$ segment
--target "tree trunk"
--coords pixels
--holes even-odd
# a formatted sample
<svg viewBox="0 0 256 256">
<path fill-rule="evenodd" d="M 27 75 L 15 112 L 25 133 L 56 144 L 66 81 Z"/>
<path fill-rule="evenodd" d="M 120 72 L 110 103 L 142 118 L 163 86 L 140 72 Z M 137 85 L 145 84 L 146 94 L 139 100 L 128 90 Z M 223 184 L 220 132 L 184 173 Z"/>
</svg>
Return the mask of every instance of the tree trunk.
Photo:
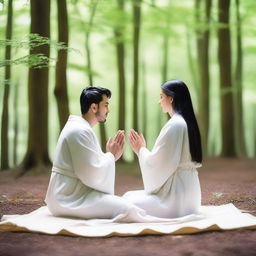
<svg viewBox="0 0 256 256">
<path fill-rule="evenodd" d="M 116 45 L 117 60 L 118 80 L 119 95 L 118 104 L 119 108 L 118 119 L 118 129 L 123 130 L 125 130 L 125 103 L 126 105 L 125 96 L 125 55 L 124 34 L 124 26 L 122 25 L 117 24 L 117 26 L 114 31 L 116 42 L 115 47 Z M 120 11 L 120 12 L 124 12 L 124 0 L 117 0 L 118 7 Z"/>
<path fill-rule="evenodd" d="M 60 129 L 64 127 L 69 115 L 68 95 L 67 88 L 67 77 L 66 72 L 67 64 L 67 60 L 68 50 L 59 50 L 58 53 L 56 67 L 55 87 L 54 92 L 56 98 L 58 110 L 59 121 Z M 58 41 L 65 43 L 65 46 L 68 46 L 68 22 L 67 7 L 66 0 L 57 0 L 58 20 Z"/>
<path fill-rule="evenodd" d="M 13 162 L 15 167 L 17 164 L 17 158 L 18 136 L 18 131 L 19 133 L 18 127 L 19 123 L 18 110 L 18 106 L 19 96 L 18 98 L 19 92 L 19 85 L 17 82 L 14 87 L 14 101 L 13 105 L 14 121 L 14 131 L 13 148 Z"/>
<path fill-rule="evenodd" d="M 234 113 L 233 92 L 231 78 L 231 44 L 230 39 L 229 16 L 230 0 L 218 0 L 218 13 L 219 23 L 223 25 L 218 29 L 218 56 L 220 72 L 220 81 L 221 103 L 221 119 L 222 141 L 222 156 L 231 157 L 235 157 L 236 155 L 235 145 L 234 126 Z"/>
<path fill-rule="evenodd" d="M 8 139 L 9 117 L 9 99 L 10 87 L 11 71 L 11 67 L 12 66 L 8 65 L 6 66 L 5 67 L 5 78 L 6 84 L 5 82 L 4 86 L 3 107 L 2 112 L 1 139 L 1 167 L 0 169 L 4 170 L 9 168 L 9 144 Z M 12 29 L 13 9 L 13 5 L 12 0 L 9 0 L 8 3 L 7 27 L 6 30 L 6 39 L 9 40 L 12 38 Z M 11 58 L 11 47 L 9 44 L 5 49 L 5 60 L 10 60 Z"/>
<path fill-rule="evenodd" d="M 30 169 L 38 169 L 50 166 L 50 161 L 48 153 L 48 72 L 49 68 L 45 67 L 43 68 L 29 68 L 28 94 L 29 112 L 29 127 L 27 151 L 22 166 L 21 175 L 28 171 Z M 31 27 L 30 32 L 39 34 L 41 36 L 50 38 L 50 0 L 41 1 L 35 0 L 31 0 Z M 49 45 L 42 45 L 30 50 L 30 54 L 42 54 L 49 58 L 49 51 L 50 53 Z"/>
<path fill-rule="evenodd" d="M 168 69 L 169 61 L 168 63 L 169 57 L 169 39 L 170 21 L 170 16 L 169 12 L 166 16 L 166 30 L 163 35 L 163 54 L 162 73 L 162 83 L 166 82 L 168 79 Z M 161 121 L 160 119 L 159 126 L 160 124 L 159 131 L 160 131 L 163 124 L 164 123 L 165 124 L 167 120 L 169 120 L 170 117 L 168 113 L 167 112 L 163 119 L 163 123 L 162 121 L 162 113 L 160 116 Z M 159 109 L 161 114 L 161 107 L 160 109 L 159 107 Z"/>
<path fill-rule="evenodd" d="M 187 56 L 189 64 L 190 73 L 191 73 L 192 82 L 194 86 L 196 93 L 197 96 L 199 94 L 198 81 L 198 70 L 196 64 L 196 62 L 193 56 L 193 50 L 191 48 L 191 39 L 192 37 L 189 31 L 189 30 L 188 26 L 186 29 L 186 33 L 187 49 Z M 197 103 L 199 100 L 200 99 L 197 99 Z"/>
<path fill-rule="evenodd" d="M 118 87 L 119 91 L 118 104 L 119 108 L 118 117 L 118 129 L 121 130 L 125 130 L 125 112 L 126 106 L 125 89 L 126 85 L 125 76 L 125 49 L 124 36 L 124 32 L 125 26 L 122 24 L 117 23 L 114 29 L 115 43 L 117 60 L 118 80 Z M 124 0 L 117 0 L 118 9 L 122 14 L 124 11 Z M 120 161 L 124 161 L 124 159 L 122 155 Z"/>
<path fill-rule="evenodd" d="M 93 25 L 93 21 L 95 16 L 96 9 L 98 4 L 98 0 L 91 0 L 90 9 L 90 13 L 88 29 L 86 31 L 86 39 L 85 46 L 87 59 L 88 73 L 88 80 L 90 84 L 90 86 L 93 86 L 93 73 L 91 57 L 91 51 L 90 42 L 91 30 Z M 107 139 L 106 138 L 106 131 L 104 123 L 100 123 L 99 126 L 100 133 L 101 143 L 102 150 L 104 150 L 106 146 Z"/>
<path fill-rule="evenodd" d="M 166 82 L 168 78 L 167 76 L 168 68 L 169 46 L 169 35 L 168 33 L 164 33 L 163 38 L 163 56 L 162 73 L 162 83 Z"/>
<path fill-rule="evenodd" d="M 235 128 L 236 134 L 236 145 L 237 151 L 239 156 L 245 156 L 246 154 L 245 144 L 244 131 L 243 107 L 243 100 L 242 102 L 243 96 L 242 84 L 243 82 L 243 63 L 242 42 L 241 20 L 240 15 L 240 0 L 236 0 L 236 20 L 237 24 L 236 29 L 237 27 L 236 44 L 236 50 L 237 54 L 236 59 L 236 64 L 234 77 L 235 91 L 235 99 L 236 113 L 235 117 L 236 125 L 235 124 L 236 130 Z"/>
<path fill-rule="evenodd" d="M 106 148 L 107 138 L 106 132 L 105 125 L 104 123 L 99 123 L 100 134 L 101 142 L 101 147 L 103 152 L 105 152 Z"/>
<path fill-rule="evenodd" d="M 254 115 L 254 126 L 253 124 L 254 130 L 254 157 L 256 160 L 256 115 Z M 256 104 L 255 104 L 253 105 L 252 105 L 254 110 L 256 111 Z"/>
<path fill-rule="evenodd" d="M 139 70 L 139 44 L 140 32 L 141 4 L 141 0 L 133 0 L 133 128 L 138 131 L 138 96 Z"/>
<path fill-rule="evenodd" d="M 80 10 L 76 4 L 75 5 L 76 10 L 81 19 L 82 27 L 86 27 L 85 34 L 85 45 L 86 57 L 87 69 L 86 74 L 87 72 L 88 81 L 90 86 L 93 86 L 93 73 L 91 57 L 90 39 L 91 33 L 91 29 L 93 25 L 93 22 L 96 10 L 98 4 L 98 0 L 91 0 L 90 2 L 89 13 L 90 17 L 89 15 L 88 26 L 87 23 L 83 21 L 83 15 L 81 15 Z M 104 150 L 106 145 L 106 132 L 104 124 L 102 123 L 103 124 L 99 124 L 99 129 L 100 133 L 101 143 L 102 150 Z"/>
<path fill-rule="evenodd" d="M 209 39 L 210 33 L 209 28 L 211 7 L 212 5 L 212 0 L 206 0 L 203 2 L 200 0 L 196 0 L 196 20 L 198 25 L 202 23 L 207 26 L 207 28 L 197 29 L 197 49 L 198 59 L 199 81 L 199 107 L 198 116 L 201 135 L 202 139 L 202 144 L 203 150 L 207 155 L 207 150 L 209 127 L 209 112 L 210 100 L 209 93 L 210 83 L 209 60 Z M 202 12 L 202 2 L 204 4 L 204 11 Z"/>
<path fill-rule="evenodd" d="M 92 70 L 91 53 L 90 42 L 91 30 L 93 25 L 93 21 L 95 14 L 98 2 L 98 0 L 91 0 L 90 9 L 90 15 L 88 23 L 88 27 L 86 30 L 85 46 L 86 52 L 86 60 L 88 68 L 88 81 L 90 86 L 93 86 L 93 74 Z"/>
<path fill-rule="evenodd" d="M 147 90 L 146 73 L 146 66 L 145 62 L 143 62 L 142 69 L 142 87 L 143 85 L 142 92 L 142 111 L 143 116 L 142 120 L 143 120 L 142 132 L 147 142 L 147 139 L 147 106 Z"/>
<path fill-rule="evenodd" d="M 86 34 L 85 43 L 86 55 L 86 59 L 88 71 L 88 80 L 89 86 L 93 86 L 93 78 L 92 67 L 91 58 L 90 41 L 90 31 L 87 31 Z"/>
</svg>

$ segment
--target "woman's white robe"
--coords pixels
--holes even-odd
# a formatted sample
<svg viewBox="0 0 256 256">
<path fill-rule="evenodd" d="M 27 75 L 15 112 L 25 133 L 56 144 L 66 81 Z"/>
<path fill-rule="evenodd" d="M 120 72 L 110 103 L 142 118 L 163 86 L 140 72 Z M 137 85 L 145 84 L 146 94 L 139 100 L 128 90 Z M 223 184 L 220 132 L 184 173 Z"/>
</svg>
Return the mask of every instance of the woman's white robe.
<svg viewBox="0 0 256 256">
<path fill-rule="evenodd" d="M 174 114 L 170 120 L 165 125 L 162 129 L 156 141 L 152 151 L 150 151 L 144 147 L 140 149 L 139 156 L 139 161 L 145 190 L 128 192 L 122 196 L 139 207 L 145 210 L 147 214 L 164 218 L 175 218 L 191 214 L 198 214 L 201 203 L 201 192 L 197 169 L 195 168 L 201 166 L 191 161 L 191 159 L 187 127 L 186 123 L 182 116 L 178 114 Z"/>
<path fill-rule="evenodd" d="M 121 214 L 127 215 L 132 212 L 144 215 L 144 211 L 135 206 L 123 198 L 114 195 L 115 169 L 115 160 L 112 153 L 103 153 L 96 136 L 94 132 L 87 121 L 81 117 L 77 116 L 70 116 L 59 137 L 56 149 L 51 176 L 46 196 L 45 201 L 51 213 L 56 216 L 71 216 L 88 219 L 95 218 L 113 218 Z"/>
</svg>

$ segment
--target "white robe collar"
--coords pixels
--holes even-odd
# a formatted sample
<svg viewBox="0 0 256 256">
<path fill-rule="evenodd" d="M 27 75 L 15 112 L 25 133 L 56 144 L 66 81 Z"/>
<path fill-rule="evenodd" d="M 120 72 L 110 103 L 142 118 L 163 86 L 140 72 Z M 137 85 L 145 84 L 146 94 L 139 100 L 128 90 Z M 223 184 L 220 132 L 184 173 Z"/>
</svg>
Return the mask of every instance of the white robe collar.
<svg viewBox="0 0 256 256">
<path fill-rule="evenodd" d="M 78 122 L 83 125 L 85 125 L 91 128 L 92 128 L 87 120 L 80 116 L 74 115 L 70 115 L 68 119 L 68 121 L 74 121 Z"/>
</svg>

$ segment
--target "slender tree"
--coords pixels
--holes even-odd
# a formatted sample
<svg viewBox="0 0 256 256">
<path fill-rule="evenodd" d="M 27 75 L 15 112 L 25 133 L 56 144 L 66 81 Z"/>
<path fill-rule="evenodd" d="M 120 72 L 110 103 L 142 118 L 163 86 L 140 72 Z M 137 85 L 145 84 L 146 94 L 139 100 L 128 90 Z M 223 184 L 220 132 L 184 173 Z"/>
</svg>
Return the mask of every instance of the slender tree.
<svg viewBox="0 0 256 256">
<path fill-rule="evenodd" d="M 91 49 L 90 44 L 91 32 L 93 25 L 95 15 L 97 6 L 98 4 L 98 0 L 91 0 L 89 6 L 89 19 L 87 27 L 85 30 L 85 42 L 86 56 L 87 60 L 86 58 L 88 69 L 88 81 L 91 86 L 93 85 L 93 71 L 91 57 Z"/>
<path fill-rule="evenodd" d="M 9 65 L 5 66 L 5 83 L 4 90 L 3 103 L 2 116 L 1 137 L 1 169 L 8 169 L 9 167 L 9 144 L 8 139 L 9 117 L 9 101 L 10 87 L 11 71 L 11 67 L 12 66 Z M 8 3 L 7 25 L 6 32 L 6 39 L 9 40 L 12 38 L 13 8 L 13 1 L 9 0 Z M 5 60 L 8 60 L 7 61 L 11 59 L 11 46 L 7 45 L 5 49 Z"/>
<path fill-rule="evenodd" d="M 118 104 L 119 108 L 118 113 L 118 129 L 121 130 L 125 130 L 125 111 L 126 107 L 125 88 L 126 87 L 125 68 L 125 26 L 124 22 L 120 20 L 120 17 L 116 22 L 114 29 L 115 44 L 117 61 L 118 85 L 119 92 L 118 97 Z M 124 0 L 117 0 L 117 4 L 118 12 L 122 18 L 125 14 L 124 5 Z M 124 161 L 123 155 L 120 160 Z"/>
<path fill-rule="evenodd" d="M 164 27 L 165 25 L 165 30 L 163 34 L 162 41 L 162 48 L 161 46 L 162 52 L 162 57 L 161 76 L 161 80 L 162 80 L 160 84 L 168 80 L 168 76 L 169 56 L 169 47 L 170 31 L 169 33 L 170 27 L 170 15 L 169 13 L 165 13 L 165 22 Z M 158 132 L 160 131 L 162 126 L 163 126 L 163 121 L 166 122 L 166 119 L 170 119 L 169 118 L 168 112 L 164 118 L 162 114 L 161 108 L 158 108 Z"/>
<path fill-rule="evenodd" d="M 77 3 L 78 1 L 75 2 L 75 6 L 76 10 L 80 17 L 81 23 L 82 26 L 85 31 L 85 49 L 86 53 L 87 73 L 88 81 L 90 86 L 93 86 L 93 79 L 94 81 L 93 75 L 93 71 L 91 55 L 91 48 L 90 44 L 91 36 L 91 32 L 94 24 L 94 20 L 99 0 L 90 0 L 89 5 L 89 15 L 88 22 L 84 22 L 83 19 L 83 14 L 82 16 L 80 10 L 78 7 Z M 107 137 L 104 123 L 99 124 L 102 150 L 103 149 L 105 148 L 107 139 L 105 138 Z"/>
<path fill-rule="evenodd" d="M 145 62 L 143 62 L 142 67 L 142 117 L 143 115 L 142 122 L 142 131 L 145 138 L 147 141 L 147 121 L 148 117 L 147 112 L 147 93 L 148 95 L 147 91 L 146 72 L 146 66 Z"/>
<path fill-rule="evenodd" d="M 189 30 L 189 29 L 188 25 L 186 29 L 186 34 L 187 50 L 187 54 L 189 65 L 189 67 L 192 79 L 192 82 L 194 85 L 196 92 L 197 96 L 199 94 L 198 81 L 198 74 L 196 62 L 193 55 L 193 50 L 191 46 L 191 38 L 192 38 L 191 34 Z"/>
<path fill-rule="evenodd" d="M 68 51 L 65 49 L 58 51 L 57 61 L 56 66 L 55 87 L 54 92 L 56 98 L 58 110 L 59 121 L 60 129 L 63 128 L 68 118 L 69 114 L 68 92 L 67 91 L 67 77 L 66 73 L 67 63 Z M 66 44 L 64 45 L 68 47 L 68 22 L 67 5 L 66 0 L 57 0 L 58 22 L 58 41 Z"/>
<path fill-rule="evenodd" d="M 13 147 L 13 162 L 15 167 L 17 165 L 17 161 L 18 143 L 18 135 L 19 131 L 18 127 L 19 125 L 18 108 L 19 96 L 18 98 L 19 92 L 19 85 L 17 82 L 14 87 L 14 97 L 13 106 L 14 120 L 14 124 L 13 131 L 14 129 Z"/>
<path fill-rule="evenodd" d="M 243 100 L 242 102 L 243 94 L 243 64 L 242 41 L 242 27 L 240 13 L 240 0 L 236 0 L 236 61 L 234 78 L 235 92 L 235 103 L 236 113 L 235 117 L 236 125 L 235 124 L 236 130 L 235 128 L 236 136 L 236 146 L 239 156 L 245 156 L 246 154 L 245 146 L 244 131 L 243 108 Z"/>
<path fill-rule="evenodd" d="M 163 43 L 162 47 L 163 51 L 163 55 L 162 72 L 162 82 L 165 82 L 168 78 L 168 69 L 169 61 L 168 63 L 169 57 L 169 49 L 170 27 L 170 21 L 171 23 L 170 16 L 171 16 L 170 13 L 165 13 L 165 30 L 163 34 L 162 43 Z M 170 5 L 171 1 L 169 0 L 169 4 L 168 7 L 172 6 Z"/>
<path fill-rule="evenodd" d="M 169 57 L 170 33 L 170 26 L 171 20 L 170 18 L 171 16 L 169 12 L 168 11 L 165 15 L 165 30 L 163 34 L 163 39 L 162 44 L 163 42 L 162 50 L 163 48 L 163 55 L 162 72 L 162 83 L 168 80 L 168 73 L 169 61 Z M 168 113 L 167 112 L 164 119 L 164 123 L 170 118 Z M 168 8 L 169 7 L 170 9 L 171 5 L 171 0 L 169 0 Z M 159 132 L 162 126 L 162 124 L 161 120 L 159 124 L 161 125 Z M 159 109 L 161 113 L 161 109 L 159 107 Z M 162 115 L 161 116 L 162 118 Z"/>
<path fill-rule="evenodd" d="M 91 32 L 93 25 L 95 15 L 97 6 L 98 4 L 98 0 L 91 0 L 90 5 L 90 15 L 89 19 L 88 28 L 86 31 L 86 41 L 85 45 L 86 51 L 88 70 L 88 76 L 90 85 L 93 85 L 93 70 L 92 66 L 91 55 L 90 40 Z M 102 149 L 104 149 L 106 145 L 107 139 L 106 131 L 104 123 L 100 123 L 99 125 L 101 141 L 101 145 Z"/>
<path fill-rule="evenodd" d="M 37 169 L 40 171 L 45 167 L 49 167 L 50 161 L 48 151 L 48 73 L 49 67 L 44 67 L 42 68 L 29 68 L 28 95 L 29 117 L 29 123 L 27 152 L 21 166 L 20 176 L 30 169 Z M 30 32 L 48 38 L 50 37 L 50 0 L 41 1 L 35 0 L 30 0 L 30 7 L 31 21 Z M 50 50 L 48 45 L 46 44 L 30 49 L 30 54 L 42 54 L 47 57 L 49 57 Z"/>
<path fill-rule="evenodd" d="M 89 19 L 88 26 L 86 30 L 86 40 L 85 44 L 87 60 L 88 72 L 88 77 L 90 85 L 93 85 L 93 72 L 91 56 L 91 49 L 90 44 L 91 32 L 93 25 L 95 15 L 97 7 L 99 1 L 97 0 L 91 0 L 90 3 L 90 8 L 89 10 L 90 14 Z M 102 149 L 104 149 L 106 145 L 107 139 L 106 131 L 104 123 L 100 123 L 99 125 L 101 141 L 101 145 Z"/>
<path fill-rule="evenodd" d="M 207 153 L 207 145 L 209 129 L 209 113 L 210 99 L 209 95 L 210 83 L 209 60 L 209 47 L 210 27 L 209 29 L 210 21 L 210 17 L 212 2 L 212 0 L 195 0 L 196 14 L 196 20 L 199 27 L 196 31 L 196 35 L 198 61 L 199 79 L 199 107 L 198 116 L 201 134 L 202 140 L 203 151 Z"/>
<path fill-rule="evenodd" d="M 163 36 L 163 56 L 162 73 L 162 80 L 164 83 L 167 79 L 168 67 L 169 62 L 168 64 L 169 57 L 168 59 L 169 51 L 169 33 L 167 33 L 165 32 Z M 168 23 L 169 25 L 169 22 Z"/>
<path fill-rule="evenodd" d="M 138 96 L 139 70 L 139 47 L 140 35 L 141 15 L 141 0 L 133 0 L 133 51 L 133 128 L 138 131 Z"/>
<path fill-rule="evenodd" d="M 254 115 L 254 126 L 253 124 L 254 130 L 254 158 L 256 158 L 256 115 Z M 256 104 L 254 104 L 254 109 L 256 112 Z"/>
<path fill-rule="evenodd" d="M 118 120 L 118 129 L 123 130 L 125 130 L 125 106 L 126 102 L 125 97 L 125 87 L 126 83 L 125 78 L 125 51 L 124 34 L 124 30 L 125 28 L 123 23 L 119 21 L 114 29 L 115 41 L 115 43 L 117 60 L 118 80 L 119 96 L 118 103 L 119 107 Z M 122 15 L 124 12 L 124 0 L 117 0 L 117 3 L 119 11 Z"/>
<path fill-rule="evenodd" d="M 218 0 L 218 18 L 220 25 L 218 32 L 218 55 L 220 74 L 220 81 L 221 103 L 221 120 L 222 142 L 222 155 L 228 157 L 232 157 L 236 156 L 235 144 L 234 127 L 234 114 L 233 91 L 231 79 L 231 51 L 229 14 L 230 4 L 230 0 Z"/>
</svg>

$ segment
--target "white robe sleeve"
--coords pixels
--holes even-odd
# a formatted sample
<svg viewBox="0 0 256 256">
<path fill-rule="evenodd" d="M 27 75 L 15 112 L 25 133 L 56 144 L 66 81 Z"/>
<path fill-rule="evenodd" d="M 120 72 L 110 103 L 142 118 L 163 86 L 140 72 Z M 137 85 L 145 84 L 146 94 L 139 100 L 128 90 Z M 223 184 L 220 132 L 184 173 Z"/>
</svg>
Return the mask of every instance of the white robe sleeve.
<svg viewBox="0 0 256 256">
<path fill-rule="evenodd" d="M 67 141 L 70 152 L 74 172 L 77 176 L 85 185 L 102 192 L 110 194 L 114 194 L 115 170 L 115 159 L 112 153 L 103 153 L 97 146 L 90 133 L 78 131 L 71 134 L 67 139 Z"/>
<path fill-rule="evenodd" d="M 176 170 L 180 162 L 182 151 L 183 142 L 185 133 L 187 131 L 186 124 L 182 122 L 172 122 L 166 129 L 162 130 L 151 152 L 146 147 L 140 148 L 139 156 L 139 160 L 144 186 L 146 192 L 150 193 L 159 188 L 164 184 L 167 180 Z"/>
</svg>

